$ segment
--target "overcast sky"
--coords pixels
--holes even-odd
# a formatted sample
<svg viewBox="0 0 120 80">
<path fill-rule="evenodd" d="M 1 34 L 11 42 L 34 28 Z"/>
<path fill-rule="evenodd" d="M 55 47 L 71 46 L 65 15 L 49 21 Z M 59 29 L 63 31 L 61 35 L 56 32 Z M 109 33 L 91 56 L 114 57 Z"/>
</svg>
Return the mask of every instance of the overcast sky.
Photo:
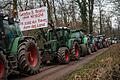
<svg viewBox="0 0 120 80">
<path fill-rule="evenodd" d="M 110 13 L 112 12 L 114 8 L 114 4 L 113 3 L 109 3 L 109 0 L 104 0 L 102 4 L 103 5 L 105 6 L 101 8 L 106 12 L 104 12 L 106 16 L 111 15 L 114 13 Z M 116 20 L 115 22 L 116 17 L 117 16 L 113 15 L 111 19 L 112 23 L 112 27 L 115 28 L 117 24 L 116 25 Z M 94 15 L 95 13 L 98 17 L 99 15 L 99 8 L 100 7 L 96 6 L 94 8 Z"/>
</svg>

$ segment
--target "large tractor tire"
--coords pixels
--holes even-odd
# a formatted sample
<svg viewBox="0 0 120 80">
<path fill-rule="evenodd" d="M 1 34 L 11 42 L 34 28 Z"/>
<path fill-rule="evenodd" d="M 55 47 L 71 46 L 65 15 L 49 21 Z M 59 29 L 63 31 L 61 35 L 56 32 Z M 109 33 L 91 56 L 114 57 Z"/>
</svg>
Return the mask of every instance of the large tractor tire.
<svg viewBox="0 0 120 80">
<path fill-rule="evenodd" d="M 80 56 L 82 57 L 86 56 L 87 52 L 87 46 L 84 44 L 80 44 L 81 53 Z"/>
<path fill-rule="evenodd" d="M 98 51 L 98 48 L 96 44 L 94 44 L 94 52 Z"/>
<path fill-rule="evenodd" d="M 33 74 L 37 74 L 39 71 L 40 66 L 41 62 L 41 60 L 39 52 L 36 45 L 35 41 L 31 39 L 27 39 L 29 40 L 25 40 L 19 45 L 18 50 L 18 62 L 20 71 L 21 71 L 26 74 L 32 75 Z"/>
<path fill-rule="evenodd" d="M 79 44 L 76 42 L 73 43 L 73 48 L 72 52 L 73 56 L 75 59 L 75 60 L 79 60 L 80 58 L 80 53 L 81 55 Z"/>
<path fill-rule="evenodd" d="M 5 55 L 4 55 L 2 50 L 0 50 L 0 80 L 7 80 L 8 70 L 8 62 Z"/>
<path fill-rule="evenodd" d="M 87 50 L 88 50 L 87 55 L 90 55 L 92 52 L 92 46 L 90 45 L 88 45 Z"/>
<path fill-rule="evenodd" d="M 91 52 L 95 52 L 94 48 L 94 44 L 90 44 Z"/>
<path fill-rule="evenodd" d="M 102 45 L 99 43 L 97 43 L 97 48 L 100 49 L 102 48 L 100 46 Z"/>
<path fill-rule="evenodd" d="M 58 50 L 57 54 L 58 62 L 61 64 L 66 64 L 70 62 L 70 56 L 69 49 L 66 47 L 60 47 Z"/>
<path fill-rule="evenodd" d="M 103 47 L 106 48 L 107 46 L 106 42 L 103 42 Z"/>
<path fill-rule="evenodd" d="M 108 41 L 107 43 L 107 47 L 111 46 L 110 45 Z"/>
</svg>

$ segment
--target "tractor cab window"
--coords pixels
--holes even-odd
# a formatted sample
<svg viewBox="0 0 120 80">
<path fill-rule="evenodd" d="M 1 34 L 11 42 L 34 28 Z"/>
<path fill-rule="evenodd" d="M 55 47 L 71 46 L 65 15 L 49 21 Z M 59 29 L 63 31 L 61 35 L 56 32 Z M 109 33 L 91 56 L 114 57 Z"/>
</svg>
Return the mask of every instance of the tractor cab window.
<svg viewBox="0 0 120 80">
<path fill-rule="evenodd" d="M 8 21 L 4 20 L 3 22 L 5 31 L 5 34 L 8 40 L 11 41 L 14 36 L 15 32 L 14 31 L 14 25 L 9 25 Z"/>
<path fill-rule="evenodd" d="M 63 36 L 63 31 L 58 29 L 57 31 L 56 29 L 56 33 L 58 37 L 59 37 Z"/>
<path fill-rule="evenodd" d="M 59 30 L 56 30 L 57 36 L 60 38 L 64 37 L 62 36 L 67 36 L 67 31 L 61 29 L 57 29 Z"/>
<path fill-rule="evenodd" d="M 69 37 L 67 36 L 69 36 L 69 31 L 60 29 L 55 29 L 56 31 L 55 30 L 56 34 L 56 35 L 55 34 L 53 31 L 54 30 L 50 30 L 48 33 L 49 37 L 49 41 L 50 40 L 58 39 L 56 37 L 57 34 L 57 36 L 60 40 L 61 39 L 65 36 Z"/>
<path fill-rule="evenodd" d="M 65 29 L 60 29 L 59 32 L 60 33 L 58 37 L 60 41 L 62 41 L 65 40 L 63 41 L 67 40 L 68 37 L 69 39 L 69 34 L 70 34 L 69 30 Z"/>
<path fill-rule="evenodd" d="M 71 34 L 71 38 L 79 38 L 80 37 L 80 33 L 78 32 L 74 32 Z"/>
<path fill-rule="evenodd" d="M 80 36 L 82 39 L 84 35 L 82 31 L 80 31 Z"/>
<path fill-rule="evenodd" d="M 64 36 L 67 36 L 68 37 L 70 33 L 70 31 L 66 30 L 65 31 Z"/>
<path fill-rule="evenodd" d="M 22 35 L 21 30 L 20 32 L 19 24 L 16 22 L 12 24 L 8 24 L 10 23 L 6 20 L 3 21 L 3 22 L 5 30 L 5 34 L 10 35 L 8 36 L 14 37 Z"/>
<path fill-rule="evenodd" d="M 47 34 L 49 35 L 48 38 L 48 40 L 52 40 L 56 39 L 56 37 L 53 31 L 54 30 L 50 30 Z"/>
</svg>

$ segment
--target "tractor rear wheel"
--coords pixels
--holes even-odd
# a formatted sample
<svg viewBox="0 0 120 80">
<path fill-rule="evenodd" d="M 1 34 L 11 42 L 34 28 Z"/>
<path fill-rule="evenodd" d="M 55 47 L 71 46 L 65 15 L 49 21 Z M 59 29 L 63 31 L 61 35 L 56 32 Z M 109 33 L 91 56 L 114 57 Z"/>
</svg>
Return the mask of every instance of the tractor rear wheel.
<svg viewBox="0 0 120 80">
<path fill-rule="evenodd" d="M 91 52 L 95 52 L 94 47 L 94 45 L 92 44 L 90 44 Z"/>
<path fill-rule="evenodd" d="M 106 42 L 103 42 L 103 47 L 106 48 L 107 46 Z"/>
<path fill-rule="evenodd" d="M 88 51 L 87 53 L 89 56 L 92 52 L 92 46 L 90 45 L 88 45 L 88 49 L 87 47 Z"/>
<path fill-rule="evenodd" d="M 76 42 L 74 42 L 73 45 L 73 51 L 72 52 L 74 55 L 75 60 L 79 60 L 80 56 L 80 48 L 78 43 Z"/>
<path fill-rule="evenodd" d="M 96 44 L 94 44 L 94 50 L 95 52 L 98 51 L 98 48 Z"/>
<path fill-rule="evenodd" d="M 87 52 L 87 46 L 84 44 L 80 44 L 81 53 L 80 56 L 82 57 L 86 56 Z"/>
<path fill-rule="evenodd" d="M 37 48 L 35 41 L 31 39 L 27 39 L 29 40 L 25 40 L 19 45 L 18 50 L 18 62 L 20 70 L 24 73 L 32 75 L 33 74 L 35 74 L 39 72 L 40 64 L 41 62 L 40 55 Z"/>
<path fill-rule="evenodd" d="M 7 80 L 8 70 L 8 62 L 5 55 L 4 56 L 3 51 L 0 50 L 0 80 Z"/>
<path fill-rule="evenodd" d="M 70 59 L 70 56 L 69 51 L 67 47 L 60 47 L 58 50 L 57 54 L 58 62 L 62 64 L 66 64 L 69 63 Z"/>
</svg>

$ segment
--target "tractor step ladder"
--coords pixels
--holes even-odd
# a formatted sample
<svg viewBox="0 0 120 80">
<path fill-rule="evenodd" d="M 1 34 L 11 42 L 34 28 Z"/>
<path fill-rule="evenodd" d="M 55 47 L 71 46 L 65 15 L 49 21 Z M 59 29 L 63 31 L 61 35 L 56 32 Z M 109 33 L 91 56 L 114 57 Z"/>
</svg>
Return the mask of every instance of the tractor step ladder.
<svg viewBox="0 0 120 80">
<path fill-rule="evenodd" d="M 17 57 L 14 55 L 10 55 L 8 56 L 9 64 L 11 67 L 10 66 L 11 69 L 16 70 L 18 65 L 17 64 Z"/>
</svg>

